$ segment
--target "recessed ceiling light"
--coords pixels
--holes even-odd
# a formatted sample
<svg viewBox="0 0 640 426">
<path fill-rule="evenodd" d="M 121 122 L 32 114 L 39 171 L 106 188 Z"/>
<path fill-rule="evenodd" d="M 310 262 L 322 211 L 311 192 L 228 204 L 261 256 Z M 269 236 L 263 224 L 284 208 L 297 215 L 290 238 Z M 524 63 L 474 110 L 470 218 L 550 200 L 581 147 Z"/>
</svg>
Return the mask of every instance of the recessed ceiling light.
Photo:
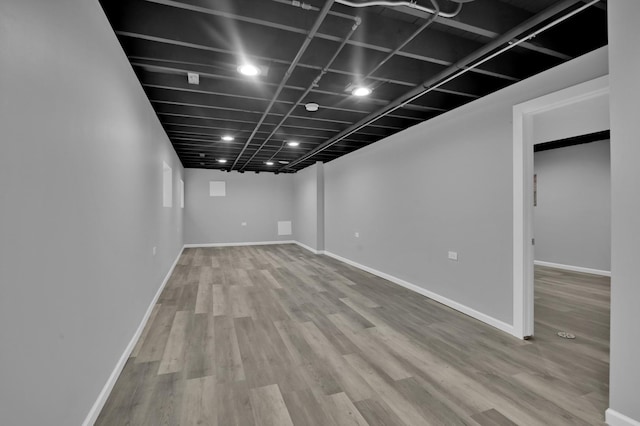
<svg viewBox="0 0 640 426">
<path fill-rule="evenodd" d="M 353 87 L 352 94 L 355 96 L 362 97 L 370 95 L 373 91 L 368 87 L 362 86 L 358 86 L 354 88 Z"/>
<path fill-rule="evenodd" d="M 225 159 L 218 159 L 217 162 L 220 163 L 225 163 L 228 161 Z"/>
<path fill-rule="evenodd" d="M 205 157 L 205 154 L 204 153 L 200 153 L 199 155 L 201 158 Z"/>
<path fill-rule="evenodd" d="M 257 76 L 261 74 L 261 69 L 253 64 L 246 63 L 241 65 L 237 68 L 240 73 L 247 76 Z"/>
<path fill-rule="evenodd" d="M 269 166 L 272 166 L 274 164 L 273 161 L 266 161 L 265 164 Z"/>
<path fill-rule="evenodd" d="M 286 143 L 288 144 L 287 145 L 291 147 L 295 147 L 299 146 L 299 142 L 295 141 L 290 141 Z"/>
<path fill-rule="evenodd" d="M 233 141 L 234 139 L 235 138 L 229 135 L 225 135 L 220 138 L 224 141 Z"/>
<path fill-rule="evenodd" d="M 318 111 L 319 107 L 319 104 L 312 102 L 305 104 L 305 109 L 310 112 L 314 112 Z"/>
<path fill-rule="evenodd" d="M 291 163 L 289 161 L 279 160 L 278 163 L 281 164 L 287 164 Z"/>
<path fill-rule="evenodd" d="M 203 166 L 206 164 L 202 162 L 201 161 L 200 165 Z"/>
</svg>

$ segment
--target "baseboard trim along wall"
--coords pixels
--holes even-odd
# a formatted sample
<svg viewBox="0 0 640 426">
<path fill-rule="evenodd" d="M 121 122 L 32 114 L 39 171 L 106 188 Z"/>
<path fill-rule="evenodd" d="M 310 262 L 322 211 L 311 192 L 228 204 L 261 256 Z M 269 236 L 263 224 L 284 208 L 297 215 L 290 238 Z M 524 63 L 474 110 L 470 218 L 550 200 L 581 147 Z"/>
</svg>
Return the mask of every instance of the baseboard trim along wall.
<svg viewBox="0 0 640 426">
<path fill-rule="evenodd" d="M 116 365 L 84 421 L 82 426 L 90 426 L 94 425 L 116 382 L 143 331 L 146 324 L 160 296 L 171 276 L 184 250 L 184 246 L 180 251 L 151 302 L 137 329 Z"/>
<path fill-rule="evenodd" d="M 516 334 L 513 326 L 475 310 L 462 304 L 432 292 L 417 285 L 408 282 L 396 277 L 355 262 L 325 250 L 324 254 L 335 259 L 380 277 L 406 288 L 431 299 L 496 328 L 504 332 L 519 338 Z"/>
<path fill-rule="evenodd" d="M 276 241 L 250 242 L 242 242 L 220 243 L 214 243 L 192 244 L 185 244 L 183 248 L 196 248 L 219 247 L 249 246 L 268 245 L 290 244 L 294 244 L 296 241 L 288 240 L 280 240 Z"/>
<path fill-rule="evenodd" d="M 620 413 L 610 408 L 608 408 L 605 413 L 605 419 L 606 423 L 610 426 L 640 426 L 640 421 L 635 420 Z"/>
<path fill-rule="evenodd" d="M 611 275 L 611 271 L 601 270 L 583 267 L 568 265 L 554 263 L 550 262 L 542 261 L 538 261 L 534 261 L 534 265 L 549 267 L 571 271 L 591 274 L 610 277 Z"/>
<path fill-rule="evenodd" d="M 315 254 L 324 254 L 324 251 L 321 251 L 314 249 L 313 248 L 298 241 L 293 241 L 293 243 Z"/>
</svg>

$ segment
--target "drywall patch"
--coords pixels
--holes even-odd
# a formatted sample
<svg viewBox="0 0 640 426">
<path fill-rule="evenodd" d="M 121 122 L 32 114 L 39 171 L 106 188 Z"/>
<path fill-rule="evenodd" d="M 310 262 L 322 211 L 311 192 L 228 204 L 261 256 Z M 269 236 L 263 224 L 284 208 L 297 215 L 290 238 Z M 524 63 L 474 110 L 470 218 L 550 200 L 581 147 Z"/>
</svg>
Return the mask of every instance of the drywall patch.
<svg viewBox="0 0 640 426">
<path fill-rule="evenodd" d="M 222 197 L 226 196 L 226 182 L 224 181 L 210 181 L 210 196 L 213 197 Z"/>
<path fill-rule="evenodd" d="M 291 235 L 292 233 L 292 222 L 290 221 L 278 221 L 278 235 Z"/>
</svg>

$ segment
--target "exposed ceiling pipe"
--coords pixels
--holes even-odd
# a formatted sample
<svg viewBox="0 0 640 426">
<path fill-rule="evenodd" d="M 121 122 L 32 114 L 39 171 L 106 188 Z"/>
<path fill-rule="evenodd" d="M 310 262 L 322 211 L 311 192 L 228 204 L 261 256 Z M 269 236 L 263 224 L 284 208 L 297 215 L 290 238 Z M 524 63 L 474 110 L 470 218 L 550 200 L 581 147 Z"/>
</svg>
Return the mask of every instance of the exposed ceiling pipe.
<svg viewBox="0 0 640 426">
<path fill-rule="evenodd" d="M 582 3 L 585 0 L 565 0 L 548 8 L 476 51 L 456 63 L 440 73 L 391 102 L 386 106 L 369 115 L 334 137 L 280 169 L 279 171 L 292 167 L 314 156 L 320 152 L 332 146 L 366 126 L 445 84 L 476 67 L 534 37 L 599 2 L 601 0 L 593 0 L 523 37 L 517 39 L 522 33 L 528 31 L 578 3 Z"/>
<path fill-rule="evenodd" d="M 372 69 L 371 69 L 367 75 L 363 77 L 363 80 L 370 78 L 376 71 L 403 48 L 412 41 L 429 26 L 433 23 L 438 16 L 440 12 L 440 10 L 436 0 L 431 0 L 435 13 L 421 26 L 413 33 L 402 43 L 393 50 Z M 461 11 L 462 7 L 462 3 L 460 3 L 454 13 L 456 15 Z"/>
<path fill-rule="evenodd" d="M 320 11 L 320 8 L 313 6 L 313 5 L 296 0 L 271 0 L 271 1 L 282 4 L 289 5 L 294 7 L 298 7 L 304 10 L 316 11 Z M 350 19 L 355 21 L 358 17 L 350 15 L 334 11 L 330 11 L 329 14 L 330 15 L 347 19 Z"/>
<path fill-rule="evenodd" d="M 413 1 L 392 1 L 378 0 L 362 2 L 355 2 L 347 0 L 334 0 L 338 3 L 355 8 L 361 8 L 375 6 L 398 7 L 403 6 L 407 7 L 446 18 L 451 18 L 457 15 L 458 11 L 450 12 L 444 12 L 420 5 Z"/>
<path fill-rule="evenodd" d="M 315 36 L 317 32 L 330 10 L 335 0 L 327 0 L 312 27 L 287 70 L 281 82 L 264 112 L 241 151 L 235 159 L 230 168 L 231 171 L 234 168 L 246 149 L 250 144 L 272 108 L 298 63 L 307 49 L 310 43 Z"/>
<path fill-rule="evenodd" d="M 345 37 L 329 61 L 303 93 L 294 103 L 290 109 L 258 148 L 254 154 L 248 159 L 240 169 L 243 170 L 255 157 L 258 153 L 268 142 L 271 139 L 309 93 L 316 87 L 317 87 L 320 81 L 327 72 L 344 48 L 349 40 L 358 28 L 361 22 L 361 20 L 357 17 L 355 22 L 352 26 L 349 32 Z M 278 152 L 283 148 L 281 147 Z"/>
</svg>

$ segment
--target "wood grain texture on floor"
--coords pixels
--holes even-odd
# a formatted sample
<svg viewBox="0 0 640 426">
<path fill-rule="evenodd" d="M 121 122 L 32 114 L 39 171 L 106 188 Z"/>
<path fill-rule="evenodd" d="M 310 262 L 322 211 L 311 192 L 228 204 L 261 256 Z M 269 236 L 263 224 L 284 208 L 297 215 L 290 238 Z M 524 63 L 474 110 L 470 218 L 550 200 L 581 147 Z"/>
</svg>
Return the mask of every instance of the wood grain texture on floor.
<svg viewBox="0 0 640 426">
<path fill-rule="evenodd" d="M 100 425 L 340 426 L 443 425 L 602 425 L 608 402 L 609 278 L 536 267 L 536 334 L 533 340 L 521 341 L 451 309 L 380 278 L 325 256 L 311 254 L 295 245 L 185 249 L 142 334 L 95 424 Z M 555 335 L 560 329 L 578 335 L 575 340 L 561 339 Z"/>
</svg>

